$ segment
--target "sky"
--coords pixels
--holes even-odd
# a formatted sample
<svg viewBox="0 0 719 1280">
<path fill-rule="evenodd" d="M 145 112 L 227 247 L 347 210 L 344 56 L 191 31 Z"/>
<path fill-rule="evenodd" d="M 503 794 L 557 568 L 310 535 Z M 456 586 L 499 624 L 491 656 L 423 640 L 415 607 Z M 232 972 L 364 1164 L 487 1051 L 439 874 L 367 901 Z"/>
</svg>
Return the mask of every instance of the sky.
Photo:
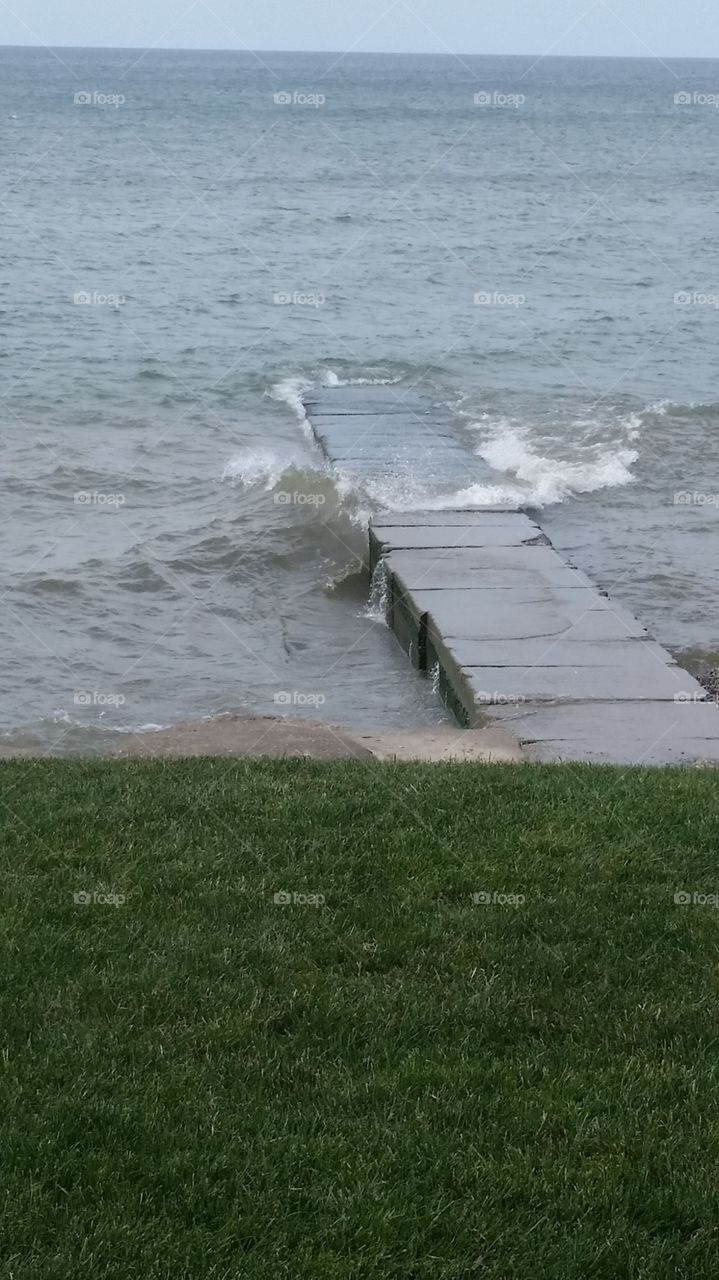
<svg viewBox="0 0 719 1280">
<path fill-rule="evenodd" d="M 267 50 L 447 53 L 603 55 L 608 56 L 719 57 L 719 5 L 716 0 L 0 0 L 0 44 L 137 48 L 244 49 Z"/>
</svg>

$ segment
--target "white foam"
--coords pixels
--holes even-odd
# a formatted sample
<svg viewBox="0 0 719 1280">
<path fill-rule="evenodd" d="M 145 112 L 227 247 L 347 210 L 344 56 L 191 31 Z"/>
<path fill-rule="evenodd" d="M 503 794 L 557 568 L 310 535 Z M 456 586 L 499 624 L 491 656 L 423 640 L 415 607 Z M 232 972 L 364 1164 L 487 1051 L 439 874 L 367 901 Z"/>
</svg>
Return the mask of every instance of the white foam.
<svg viewBox="0 0 719 1280">
<path fill-rule="evenodd" d="M 540 452 L 539 441 L 531 439 L 528 429 L 502 423 L 477 447 L 476 452 L 497 471 L 510 473 L 523 487 L 521 501 L 536 506 L 558 503 L 575 494 L 593 492 L 603 488 L 623 486 L 635 481 L 630 469 L 639 456 L 637 450 L 618 443 L 614 447 L 595 444 L 577 445 L 575 451 L 580 455 L 574 459 L 548 456 Z M 627 434 L 640 429 L 638 419 Z"/>
<path fill-rule="evenodd" d="M 148 732 L 158 732 L 173 726 L 150 722 L 139 725 L 113 725 L 106 722 L 105 718 L 106 712 L 100 712 L 95 720 L 80 719 L 70 715 L 66 709 L 57 707 L 50 718 L 43 718 L 42 723 L 51 723 L 57 725 L 63 725 L 82 730 L 99 731 L 104 733 L 132 735 Z M 3 738 L 11 736 L 11 734 L 2 734 Z"/>
<path fill-rule="evenodd" d="M 623 424 L 628 440 L 633 441 L 639 438 L 644 425 L 641 415 L 636 413 L 630 413 L 624 420 Z"/>
<path fill-rule="evenodd" d="M 719 404 L 715 401 L 693 401 L 681 402 L 665 399 L 649 406 L 644 412 L 663 417 L 668 415 L 686 418 L 686 417 L 705 416 L 715 418 L 719 410 Z"/>
<path fill-rule="evenodd" d="M 392 377 L 362 376 L 354 378 L 342 378 L 330 368 L 323 368 L 314 377 L 302 376 L 289 376 L 274 384 L 268 392 L 269 398 L 288 404 L 303 425 L 307 425 L 307 416 L 304 403 L 304 396 L 319 384 L 326 387 L 334 387 L 372 385 L 393 385 L 402 381 L 403 374 Z"/>
<path fill-rule="evenodd" d="M 322 374 L 321 381 L 322 385 L 327 387 L 358 386 L 367 385 L 371 386 L 378 385 L 395 385 L 403 380 L 403 375 L 398 375 L 394 377 L 369 377 L 341 378 L 330 369 L 326 369 Z"/>
<path fill-rule="evenodd" d="M 93 725 L 82 727 L 99 728 L 106 732 L 130 735 L 159 732 L 172 727 L 172 725 L 150 722 L 139 725 L 129 726 Z"/>
<path fill-rule="evenodd" d="M 356 478 L 346 475 L 339 466 L 336 471 L 335 484 L 341 503 L 350 503 L 364 497 L 368 499 L 374 508 L 388 511 L 447 510 L 463 507 L 518 505 L 527 501 L 527 492 L 515 486 L 476 483 L 462 490 L 439 493 L 427 490 L 425 476 L 409 472 L 389 473 L 380 480 L 375 479 L 358 484 Z M 353 509 L 348 504 L 347 513 L 351 521 L 365 527 L 374 512 L 361 505 Z"/>
<path fill-rule="evenodd" d="M 371 504 L 390 510 L 447 509 L 460 506 L 530 505 L 540 507 L 560 502 L 573 495 L 629 484 L 635 480 L 630 468 L 640 455 L 634 446 L 644 426 L 643 414 L 635 412 L 603 422 L 592 416 L 572 419 L 573 434 L 568 436 L 569 423 L 559 422 L 546 432 L 485 411 L 467 423 L 469 429 L 482 433 L 483 438 L 475 451 L 495 471 L 512 477 L 510 483 L 476 483 L 456 492 L 440 493 L 430 491 L 421 467 L 359 485 L 354 477 L 343 475 L 340 467 L 335 470 L 337 493 L 352 522 L 366 524 L 371 512 L 358 509 L 357 499 L 368 498 Z M 308 434 L 312 435 L 302 399 L 312 386 L 389 385 L 402 381 L 402 375 L 342 378 L 328 365 L 317 371 L 313 380 L 295 376 L 277 383 L 269 394 L 291 406 Z M 617 438 L 614 443 L 605 443 L 608 430 Z"/>
<path fill-rule="evenodd" d="M 236 484 L 240 484 L 246 487 L 262 486 L 266 491 L 274 489 L 281 477 L 290 467 L 300 465 L 298 456 L 294 453 L 263 446 L 243 448 L 228 461 L 223 470 L 221 480 Z"/>
<path fill-rule="evenodd" d="M 669 409 L 673 408 L 673 402 L 667 398 L 649 406 L 646 412 L 654 414 L 658 416 L 666 416 Z"/>
<path fill-rule="evenodd" d="M 313 385 L 312 381 L 301 377 L 288 377 L 273 385 L 268 393 L 270 398 L 287 404 L 297 416 L 308 436 L 312 434 L 307 418 L 304 402 L 304 396 L 311 390 Z"/>
<path fill-rule="evenodd" d="M 447 495 L 441 495 L 423 501 L 422 507 L 431 510 L 448 510 L 478 507 L 507 506 L 517 506 L 528 503 L 528 496 L 525 491 L 510 486 L 490 485 L 477 483 L 466 488 Z"/>
</svg>

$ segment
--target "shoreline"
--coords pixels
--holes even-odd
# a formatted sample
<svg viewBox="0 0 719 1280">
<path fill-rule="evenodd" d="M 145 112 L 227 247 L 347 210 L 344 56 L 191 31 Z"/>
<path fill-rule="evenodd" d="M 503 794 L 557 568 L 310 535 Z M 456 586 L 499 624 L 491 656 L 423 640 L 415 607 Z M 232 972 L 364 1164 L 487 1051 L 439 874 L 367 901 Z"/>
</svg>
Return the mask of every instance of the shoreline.
<svg viewBox="0 0 719 1280">
<path fill-rule="evenodd" d="M 507 730 L 496 725 L 472 730 L 453 725 L 407 728 L 350 729 L 337 725 L 299 718 L 266 716 L 229 712 L 197 719 L 180 721 L 170 726 L 124 735 L 121 743 L 113 742 L 104 749 L 59 751 L 37 745 L 21 746 L 0 743 L 0 760 L 127 760 L 152 758 L 174 760 L 204 757 L 250 759 L 308 759 L 320 761 L 356 761 L 366 763 L 386 761 L 516 763 L 526 760 L 519 743 Z"/>
<path fill-rule="evenodd" d="M 130 733 L 99 750 L 55 751 L 52 746 L 0 744 L 0 760 L 161 758 L 176 759 L 204 756 L 247 758 L 303 758 L 320 760 L 435 761 L 522 762 L 528 760 L 519 741 L 506 729 L 498 726 L 470 729 L 452 725 L 358 729 L 309 719 L 222 712 L 210 716 L 182 720 L 161 728 Z M 687 662 L 711 703 L 719 703 L 719 667 Z"/>
<path fill-rule="evenodd" d="M 173 759 L 203 756 L 244 758 L 301 758 L 319 760 L 354 760 L 367 763 L 374 761 L 432 761 L 522 762 L 525 758 L 519 744 L 506 730 L 494 727 L 472 731 L 449 725 L 415 729 L 351 730 L 322 722 L 284 717 L 266 717 L 227 713 L 203 720 L 181 722 L 169 728 L 135 735 L 121 747 L 103 754 L 101 758 L 126 759 L 151 757 Z"/>
</svg>

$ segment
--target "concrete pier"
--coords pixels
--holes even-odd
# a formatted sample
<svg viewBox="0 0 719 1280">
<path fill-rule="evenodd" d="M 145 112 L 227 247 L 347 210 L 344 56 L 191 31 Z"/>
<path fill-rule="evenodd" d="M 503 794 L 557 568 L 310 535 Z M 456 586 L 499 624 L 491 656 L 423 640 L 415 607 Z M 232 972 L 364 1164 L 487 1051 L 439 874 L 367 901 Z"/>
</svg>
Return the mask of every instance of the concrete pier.
<svg viewBox="0 0 719 1280">
<path fill-rule="evenodd" d="M 388 623 L 418 670 L 433 675 L 441 695 L 461 724 L 469 727 L 502 726 L 518 740 L 528 760 L 660 764 L 719 762 L 719 710 L 692 676 L 682 669 L 627 610 L 598 590 L 582 571 L 565 563 L 535 521 L 519 509 L 494 507 L 485 509 L 388 513 L 374 518 L 370 530 L 370 567 L 386 575 Z M 399 455 L 418 467 L 417 439 L 434 472 L 466 475 L 472 457 L 417 397 L 401 400 L 401 388 L 329 389 L 307 399 L 307 412 L 319 442 L 332 462 L 344 468 L 348 460 L 362 476 L 364 461 L 375 474 Z"/>
<path fill-rule="evenodd" d="M 321 388 L 305 397 L 305 407 L 314 434 L 321 448 L 342 476 L 365 488 L 390 484 L 393 489 L 417 488 L 417 478 L 426 477 L 435 491 L 439 488 L 453 493 L 481 479 L 488 480 L 488 467 L 465 448 L 453 434 L 447 415 L 431 410 L 423 399 L 412 390 L 398 386 L 382 386 Z"/>
</svg>

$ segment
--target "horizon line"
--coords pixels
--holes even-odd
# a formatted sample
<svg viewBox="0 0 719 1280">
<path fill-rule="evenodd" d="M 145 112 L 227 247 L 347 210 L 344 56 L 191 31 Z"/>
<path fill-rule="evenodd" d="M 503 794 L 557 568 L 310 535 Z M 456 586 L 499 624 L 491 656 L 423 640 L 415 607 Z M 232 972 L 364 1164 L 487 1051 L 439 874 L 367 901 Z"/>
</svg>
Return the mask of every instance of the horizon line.
<svg viewBox="0 0 719 1280">
<path fill-rule="evenodd" d="M 143 53 L 233 53 L 249 55 L 261 55 L 282 54 L 340 56 L 344 59 L 365 56 L 397 56 L 458 59 L 470 57 L 497 57 L 534 59 L 538 61 L 584 59 L 641 61 L 650 62 L 671 60 L 676 61 L 719 61 L 719 55 L 677 54 L 664 53 L 650 54 L 549 53 L 469 52 L 443 52 L 396 49 L 389 50 L 293 49 L 242 48 L 206 46 L 159 46 L 50 44 L 42 42 L 28 44 L 0 42 L 0 49 L 47 50 Z"/>
</svg>

